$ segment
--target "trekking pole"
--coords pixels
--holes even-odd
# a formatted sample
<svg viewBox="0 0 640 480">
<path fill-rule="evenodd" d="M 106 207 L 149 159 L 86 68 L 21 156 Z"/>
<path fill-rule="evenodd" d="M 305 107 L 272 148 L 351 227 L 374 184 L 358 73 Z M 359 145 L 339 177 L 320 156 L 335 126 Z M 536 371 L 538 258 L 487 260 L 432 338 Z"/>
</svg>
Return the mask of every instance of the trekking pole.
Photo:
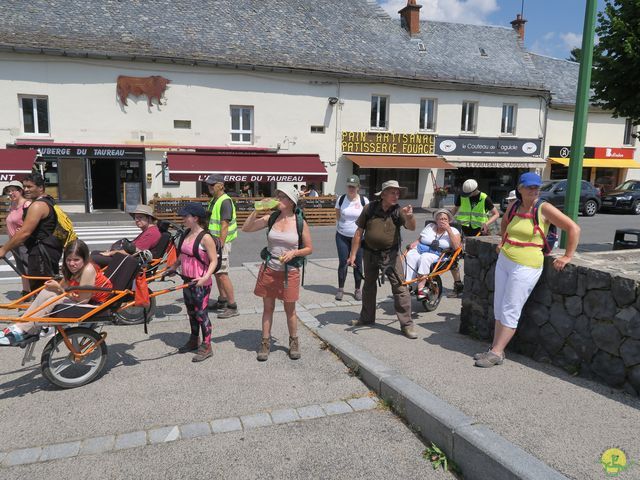
<svg viewBox="0 0 640 480">
<path fill-rule="evenodd" d="M 1 257 L 10 267 L 15 272 L 20 276 L 22 276 L 22 275 L 17 269 L 15 265 L 5 256 L 3 257 Z"/>
</svg>

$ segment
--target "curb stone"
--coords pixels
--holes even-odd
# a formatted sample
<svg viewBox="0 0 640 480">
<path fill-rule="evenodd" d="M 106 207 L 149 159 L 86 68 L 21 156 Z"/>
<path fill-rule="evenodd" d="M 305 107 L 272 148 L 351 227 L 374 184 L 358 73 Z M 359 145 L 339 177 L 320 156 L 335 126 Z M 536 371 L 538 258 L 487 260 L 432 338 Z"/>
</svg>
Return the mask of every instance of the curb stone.
<svg viewBox="0 0 640 480">
<path fill-rule="evenodd" d="M 349 368 L 356 370 L 362 381 L 382 399 L 392 403 L 396 412 L 418 431 L 419 435 L 429 442 L 433 441 L 460 467 L 466 480 L 498 480 L 514 478 L 532 480 L 541 478 L 555 480 L 568 479 L 564 475 L 494 432 L 484 425 L 476 424 L 475 420 L 385 364 L 366 351 L 348 341 L 340 334 L 324 328 L 311 313 L 306 312 L 298 317 L 309 330 L 327 343 Z"/>
</svg>

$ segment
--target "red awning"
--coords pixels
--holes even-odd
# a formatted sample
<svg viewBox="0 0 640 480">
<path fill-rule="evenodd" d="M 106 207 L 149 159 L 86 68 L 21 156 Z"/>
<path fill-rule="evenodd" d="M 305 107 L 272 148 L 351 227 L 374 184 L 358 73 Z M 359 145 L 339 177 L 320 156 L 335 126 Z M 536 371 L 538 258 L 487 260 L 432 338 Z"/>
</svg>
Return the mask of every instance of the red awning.
<svg viewBox="0 0 640 480">
<path fill-rule="evenodd" d="M 8 182 L 14 180 L 20 180 L 32 172 L 33 165 L 37 154 L 36 150 L 28 149 L 0 149 L 0 182 Z"/>
<path fill-rule="evenodd" d="M 168 153 L 167 158 L 170 181 L 204 181 L 209 174 L 220 174 L 225 175 L 225 181 L 256 182 L 302 182 L 309 181 L 322 182 L 327 180 L 327 172 L 317 154 L 240 154 Z"/>
</svg>

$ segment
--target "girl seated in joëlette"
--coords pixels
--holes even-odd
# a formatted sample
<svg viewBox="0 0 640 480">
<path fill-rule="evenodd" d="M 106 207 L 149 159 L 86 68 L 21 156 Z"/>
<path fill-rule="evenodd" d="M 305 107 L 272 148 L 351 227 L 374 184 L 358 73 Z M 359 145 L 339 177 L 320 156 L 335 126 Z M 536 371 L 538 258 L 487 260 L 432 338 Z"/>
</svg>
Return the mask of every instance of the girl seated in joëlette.
<svg viewBox="0 0 640 480">
<path fill-rule="evenodd" d="M 454 220 L 452 214 L 446 209 L 439 209 L 434 214 L 435 223 L 428 223 L 421 232 L 419 238 L 411 244 L 406 256 L 405 269 L 405 277 L 406 281 L 411 281 L 412 279 L 426 275 L 430 272 L 432 265 L 438 261 L 443 251 L 448 249 L 455 250 L 461 246 L 461 239 L 460 232 L 449 224 Z M 418 299 L 424 298 L 425 294 L 423 290 L 426 282 L 426 278 L 418 282 Z"/>
<path fill-rule="evenodd" d="M 37 318 L 46 317 L 51 313 L 56 305 L 63 304 L 73 305 L 90 303 L 99 304 L 105 301 L 111 293 L 107 291 L 84 291 L 72 292 L 45 306 L 50 301 L 64 293 L 66 288 L 76 286 L 90 286 L 112 288 L 111 282 L 96 265 L 90 261 L 89 247 L 81 240 L 76 240 L 67 246 L 63 253 L 62 280 L 58 281 L 53 279 L 47 281 L 43 290 L 38 294 L 24 314 L 24 316 L 32 315 Z M 0 332 L 0 345 L 14 345 L 39 334 L 42 325 L 33 322 L 12 324 Z"/>
</svg>

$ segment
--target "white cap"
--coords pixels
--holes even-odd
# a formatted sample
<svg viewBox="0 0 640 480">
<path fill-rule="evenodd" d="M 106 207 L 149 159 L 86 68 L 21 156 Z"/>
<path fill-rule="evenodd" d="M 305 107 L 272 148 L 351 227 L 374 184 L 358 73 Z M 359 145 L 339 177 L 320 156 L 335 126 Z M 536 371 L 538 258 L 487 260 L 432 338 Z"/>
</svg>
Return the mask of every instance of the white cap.
<svg viewBox="0 0 640 480">
<path fill-rule="evenodd" d="M 515 190 L 511 190 L 506 198 L 507 201 L 515 200 L 517 197 L 516 192 Z"/>
<path fill-rule="evenodd" d="M 474 192 L 478 189 L 478 182 L 473 179 L 468 179 L 463 183 L 462 187 L 462 191 L 465 196 L 467 196 Z"/>
</svg>

